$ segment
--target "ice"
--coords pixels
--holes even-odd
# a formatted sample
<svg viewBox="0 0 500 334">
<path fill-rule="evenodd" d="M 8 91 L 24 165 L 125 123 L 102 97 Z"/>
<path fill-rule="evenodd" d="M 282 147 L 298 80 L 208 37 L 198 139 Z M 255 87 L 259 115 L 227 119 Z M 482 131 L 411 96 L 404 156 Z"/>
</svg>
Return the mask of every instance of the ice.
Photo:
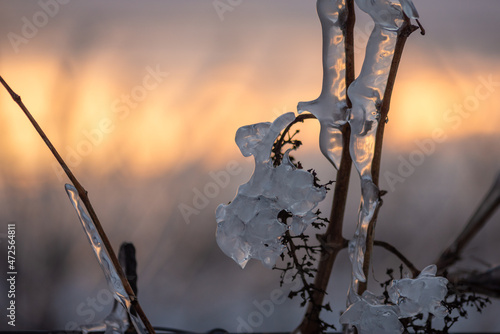
<svg viewBox="0 0 500 334">
<path fill-rule="evenodd" d="M 322 56 L 323 68 L 323 80 L 322 89 L 320 95 L 316 100 L 305 102 L 300 102 L 297 107 L 299 114 L 307 110 L 314 115 L 320 122 L 320 149 L 324 156 L 338 169 L 342 153 L 342 135 L 340 131 L 340 127 L 347 122 L 346 110 L 345 71 L 346 66 L 345 55 L 345 39 L 343 31 L 344 26 L 347 19 L 347 12 L 345 0 L 317 0 L 317 11 L 322 26 L 323 44 Z"/>
<path fill-rule="evenodd" d="M 367 333 L 403 333 L 403 327 L 398 319 L 415 316 L 422 312 L 425 320 L 429 312 L 438 317 L 443 317 L 447 314 L 447 310 L 441 303 L 444 299 L 447 293 L 447 285 L 448 281 L 444 278 L 435 276 L 437 269 L 435 265 L 430 265 L 423 269 L 416 279 L 406 278 L 392 281 L 388 291 L 390 299 L 393 304 L 384 304 L 384 297 L 379 297 L 366 290 L 361 297 L 355 293 L 349 293 L 349 308 L 340 316 L 340 323 L 355 326 L 360 334 Z M 350 292 L 355 289 L 356 283 L 353 281 Z"/>
<path fill-rule="evenodd" d="M 376 134 L 380 118 L 380 110 L 386 87 L 397 38 L 398 30 L 403 22 L 403 15 L 401 6 L 386 0 L 356 0 L 357 5 L 372 18 L 375 24 L 367 44 L 365 57 L 360 74 L 348 88 L 347 93 L 352 105 L 350 111 L 349 122 L 351 127 L 350 154 L 361 179 L 362 195 L 358 217 L 358 222 L 350 255 L 353 267 L 353 279 L 363 282 L 367 279 L 362 270 L 366 245 L 366 239 L 368 226 L 379 204 L 379 189 L 373 182 L 372 173 L 372 164 L 374 155 Z"/>
<path fill-rule="evenodd" d="M 359 334 L 401 334 L 404 328 L 399 320 L 399 311 L 397 305 L 384 305 L 382 301 L 384 299 L 373 295 L 370 291 L 365 291 L 361 297 L 358 296 L 357 300 L 349 306 L 347 310 L 340 316 L 340 323 L 352 326 L 355 326 Z"/>
<path fill-rule="evenodd" d="M 247 157 L 253 155 L 255 162 L 255 171 L 247 183 L 240 186 L 236 196 L 230 204 L 226 205 L 220 204 L 216 211 L 217 230 L 216 239 L 219 246 L 224 253 L 244 268 L 251 257 L 260 260 L 268 267 L 272 267 L 284 249 L 282 242 L 283 235 L 289 229 L 295 234 L 300 234 L 315 219 L 311 211 L 326 197 L 326 189 L 314 186 L 314 177 L 310 173 L 296 168 L 289 158 L 289 150 L 285 153 L 280 166 L 274 167 L 270 158 L 272 146 L 282 130 L 295 119 L 295 114 L 291 112 L 280 116 L 272 123 L 260 123 L 242 127 L 236 132 L 236 142 L 243 155 Z M 277 218 L 284 209 L 291 217 L 285 222 Z"/>
<path fill-rule="evenodd" d="M 145 327 L 141 320 L 131 308 L 131 301 L 110 258 L 109 254 L 103 245 L 103 242 L 96 228 L 94 223 L 83 206 L 76 188 L 70 184 L 66 184 L 65 189 L 76 212 L 92 248 L 103 271 L 111 292 L 113 293 L 114 297 L 128 313 L 137 332 L 141 334 L 146 334 Z M 92 327 L 88 327 L 84 328 L 87 332 L 96 330 L 101 331 L 105 328 L 106 334 L 111 333 L 123 333 L 124 325 L 119 318 L 121 310 L 117 308 L 116 312 L 111 313 L 110 317 L 106 318 L 103 326 L 96 325 Z"/>
<path fill-rule="evenodd" d="M 447 310 L 441 303 L 447 293 L 447 279 L 442 277 L 435 277 L 437 269 L 436 265 L 430 265 L 423 270 L 416 279 L 405 278 L 398 280 L 394 280 L 391 284 L 388 291 L 391 301 L 399 306 L 402 317 L 411 317 L 423 312 L 424 316 L 430 313 L 437 317 L 443 317 L 447 314 Z"/>
</svg>

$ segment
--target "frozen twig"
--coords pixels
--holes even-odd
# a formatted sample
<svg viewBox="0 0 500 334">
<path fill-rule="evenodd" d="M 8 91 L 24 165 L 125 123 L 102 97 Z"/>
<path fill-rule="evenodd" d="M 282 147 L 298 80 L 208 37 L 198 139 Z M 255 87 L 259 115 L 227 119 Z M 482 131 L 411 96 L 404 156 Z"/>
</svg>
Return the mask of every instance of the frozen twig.
<svg viewBox="0 0 500 334">
<path fill-rule="evenodd" d="M 474 237 L 484 226 L 488 220 L 498 207 L 500 204 L 500 172 L 496 178 L 487 194 L 467 224 L 456 239 L 454 241 L 440 256 L 436 263 L 439 273 L 443 273 L 448 268 L 459 260 L 463 251 L 468 244 Z"/>
<path fill-rule="evenodd" d="M 92 206 L 88 196 L 88 193 L 76 178 L 36 121 L 22 101 L 20 96 L 14 92 L 4 79 L 0 75 L 0 81 L 11 96 L 28 118 L 55 157 L 78 192 L 78 194 L 95 225 L 99 235 L 103 241 L 104 246 L 111 258 L 113 265 L 116 269 L 122 283 L 130 299 L 132 306 L 140 317 L 149 333 L 155 333 L 153 328 L 141 307 L 123 271 L 107 236 L 103 229 L 101 224 Z"/>
</svg>

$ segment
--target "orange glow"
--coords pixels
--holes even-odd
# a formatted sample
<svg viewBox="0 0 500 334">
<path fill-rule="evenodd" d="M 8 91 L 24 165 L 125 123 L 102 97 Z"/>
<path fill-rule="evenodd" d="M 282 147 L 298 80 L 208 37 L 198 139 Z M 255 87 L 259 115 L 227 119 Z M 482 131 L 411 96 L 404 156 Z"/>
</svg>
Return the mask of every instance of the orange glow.
<svg viewBox="0 0 500 334">
<path fill-rule="evenodd" d="M 132 74 L 114 75 L 107 70 L 108 56 L 96 57 L 72 74 L 62 70 L 60 65 L 39 55 L 36 59 L 6 59 L 4 77 L 18 93 L 49 136 L 64 158 L 72 160 L 76 170 L 82 166 L 95 172 L 108 173 L 118 169 L 126 169 L 138 176 L 146 176 L 181 169 L 187 164 L 204 164 L 207 169 L 216 168 L 232 157 L 239 156 L 239 151 L 234 142 L 234 136 L 238 127 L 256 122 L 271 121 L 284 112 L 295 110 L 296 103 L 319 95 L 320 81 L 301 93 L 297 85 L 277 87 L 257 79 L 261 73 L 254 65 L 231 63 L 210 70 L 202 76 L 194 70 L 186 71 L 187 75 L 177 72 L 168 77 L 124 116 L 113 109 L 113 103 L 124 94 L 128 94 L 143 80 L 146 70 Z M 463 104 L 469 96 L 473 96 L 480 82 L 474 74 L 465 75 L 456 72 L 452 78 L 433 68 L 424 70 L 403 68 L 404 75 L 400 74 L 394 90 L 385 145 L 404 147 L 419 138 L 430 136 L 434 129 L 442 128 L 448 137 L 495 132 L 500 118 L 494 111 L 499 102 L 498 94 L 479 100 L 477 108 L 459 121 L 446 119 L 445 114 L 457 104 Z M 35 170 L 51 170 L 54 160 L 23 114 L 3 92 L 0 96 L 1 113 L 0 158 L 12 172 L 25 178 Z M 312 141 L 311 148 L 317 150 L 317 132 L 299 136 L 302 141 Z M 97 135 L 103 121 L 108 132 Z M 92 132 L 96 143 L 89 143 Z"/>
</svg>

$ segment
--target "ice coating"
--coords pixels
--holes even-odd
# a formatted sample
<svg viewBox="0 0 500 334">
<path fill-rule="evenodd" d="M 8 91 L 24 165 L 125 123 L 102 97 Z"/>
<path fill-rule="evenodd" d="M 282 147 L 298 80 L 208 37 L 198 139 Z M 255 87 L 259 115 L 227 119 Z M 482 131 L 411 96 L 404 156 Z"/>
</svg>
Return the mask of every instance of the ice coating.
<svg viewBox="0 0 500 334">
<path fill-rule="evenodd" d="M 428 265 L 419 275 L 416 279 L 405 278 L 392 281 L 388 291 L 391 301 L 400 307 L 401 317 L 411 317 L 423 312 L 424 316 L 430 313 L 441 318 L 447 315 L 447 309 L 441 303 L 444 299 L 447 293 L 447 279 L 443 277 L 436 277 L 437 267 L 434 265 Z"/>
<path fill-rule="evenodd" d="M 346 311 L 340 317 L 340 323 L 352 326 L 355 326 L 359 334 L 372 334 L 376 333 L 393 334 L 402 334 L 404 329 L 399 319 L 399 311 L 397 305 L 387 305 L 383 304 L 383 298 L 379 298 L 368 291 L 365 291 L 361 297 L 358 296 L 356 301 L 350 305 Z"/>
<path fill-rule="evenodd" d="M 287 151 L 280 166 L 274 167 L 270 157 L 273 144 L 282 130 L 295 119 L 294 113 L 290 112 L 280 116 L 272 123 L 260 123 L 242 127 L 236 132 L 236 142 L 244 156 L 254 155 L 255 165 L 254 172 L 249 181 L 239 187 L 237 194 L 233 201 L 228 205 L 220 204 L 216 211 L 217 230 L 216 239 L 219 246 L 224 253 L 244 268 L 250 258 L 260 259 L 266 267 L 272 267 L 283 250 L 282 237 L 289 228 L 295 234 L 300 234 L 315 218 L 311 211 L 326 197 L 326 190 L 315 186 L 312 174 L 296 168 L 290 160 Z M 290 216 L 289 223 L 281 221 L 277 218 L 284 209 Z"/>
<path fill-rule="evenodd" d="M 361 179 L 362 195 L 358 217 L 358 223 L 354 238 L 355 243 L 350 250 L 350 256 L 353 267 L 353 279 L 363 282 L 367 279 L 362 270 L 366 245 L 366 237 L 369 224 L 379 204 L 379 189 L 373 182 L 371 171 L 375 148 L 376 133 L 380 119 L 380 110 L 386 87 L 397 38 L 398 30 L 403 22 L 403 13 L 400 5 L 387 0 L 356 0 L 357 5 L 371 17 L 375 24 L 367 44 L 365 57 L 360 74 L 348 88 L 347 93 L 352 104 L 349 121 L 351 127 L 350 154 Z"/>
<path fill-rule="evenodd" d="M 343 31 L 343 27 L 347 19 L 347 12 L 345 0 L 317 0 L 317 10 L 320 20 L 322 28 L 323 42 L 322 59 L 323 65 L 323 78 L 322 89 L 320 95 L 316 100 L 305 102 L 299 102 L 297 109 L 299 113 L 308 111 L 314 115 L 320 122 L 320 149 L 324 156 L 338 169 L 342 153 L 342 135 L 339 128 L 346 123 L 346 110 L 347 106 L 346 102 L 345 71 L 346 66 L 345 55 L 345 37 Z"/>
<path fill-rule="evenodd" d="M 96 228 L 94 223 L 86 211 L 81 201 L 76 188 L 70 184 L 66 184 L 65 188 L 71 202 L 74 207 L 87 237 L 95 254 L 107 281 L 110 289 L 114 297 L 128 313 L 137 332 L 141 334 L 146 334 L 145 327 L 139 317 L 131 309 L 131 301 L 121 281 L 117 271 L 111 260 L 109 254 L 103 245 L 103 242 Z M 114 319 L 117 314 L 112 313 L 105 323 L 106 333 L 121 333 L 122 325 Z M 86 328 L 87 331 L 100 330 L 98 325 L 95 325 L 91 328 Z"/>
</svg>

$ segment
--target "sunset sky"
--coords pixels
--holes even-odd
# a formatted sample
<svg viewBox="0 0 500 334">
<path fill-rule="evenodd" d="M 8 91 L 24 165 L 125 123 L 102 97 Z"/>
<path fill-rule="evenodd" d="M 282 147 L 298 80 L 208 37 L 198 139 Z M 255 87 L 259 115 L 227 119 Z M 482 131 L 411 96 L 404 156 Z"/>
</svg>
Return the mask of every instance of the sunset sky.
<svg viewBox="0 0 500 334">
<path fill-rule="evenodd" d="M 20 96 L 76 175 L 92 186 L 100 200 L 110 200 L 102 209 L 110 220 L 128 218 L 113 203 L 127 206 L 128 201 L 106 195 L 122 196 L 130 191 L 137 207 L 154 217 L 175 225 L 174 232 L 186 238 L 189 233 L 197 233 L 193 224 L 185 225 L 177 210 L 179 203 L 192 200 L 192 189 L 207 182 L 209 171 L 223 171 L 228 161 L 234 160 L 244 168 L 244 173 L 231 181 L 198 220 L 205 223 L 199 238 L 211 238 L 192 248 L 212 247 L 214 230 L 213 209 L 220 202 L 230 202 L 239 183 L 246 182 L 252 170 L 252 160 L 243 158 L 234 142 L 235 133 L 239 126 L 273 120 L 283 112 L 296 111 L 297 102 L 316 99 L 321 89 L 321 33 L 314 0 L 245 0 L 225 12 L 218 12 L 210 0 L 87 1 L 51 0 L 29 1 L 1 0 L 0 5 L 0 74 Z M 427 35 L 415 33 L 408 39 L 398 74 L 384 140 L 387 168 L 397 168 L 398 155 L 407 155 L 438 131 L 446 138 L 422 168 L 432 177 L 416 175 L 397 190 L 420 199 L 424 194 L 408 184 L 427 179 L 426 191 L 434 195 L 443 207 L 454 208 L 445 197 L 458 193 L 465 212 L 442 216 L 445 220 L 465 222 L 500 167 L 500 44 L 499 29 L 500 5 L 498 1 L 414 0 Z M 47 188 L 61 190 L 66 178 L 26 118 L 2 87 L 0 96 L 0 198 L 41 199 Z M 327 179 L 334 173 L 318 152 L 316 121 L 308 121 L 300 138 L 306 144 L 301 155 Z M 358 10 L 356 32 L 356 68 L 358 74 L 364 55 L 364 47 L 372 27 L 366 15 Z M 35 211 L 26 213 L 0 201 L 0 224 L 20 220 L 19 211 L 34 219 Z M 132 235 L 147 247 L 147 231 L 166 233 L 164 228 L 150 222 L 144 229 L 134 228 Z M 64 326 L 64 316 L 75 316 L 68 311 L 57 315 L 49 322 L 33 321 L 31 326 Z M 55 202 L 41 210 L 68 210 L 63 215 L 77 225 L 68 202 Z M 387 205 L 387 216 L 401 212 L 402 196 Z M 152 261 L 146 276 L 151 283 L 163 263 Z M 116 242 L 133 238 L 125 231 L 117 232 Z M 177 325 L 187 327 L 189 315 L 176 317 Z M 430 211 L 420 207 L 423 202 L 407 200 L 414 204 L 411 211 Z M 177 258 L 178 254 L 158 246 L 170 259 Z M 33 233 L 26 231 L 26 242 L 37 241 Z M 354 217 L 358 202 L 354 194 L 351 212 Z M 57 303 L 70 302 L 59 292 Z M 82 244 L 74 249 L 86 250 L 84 240 L 78 239 Z M 410 247 L 409 253 L 418 254 L 418 247 Z M 69 278 L 62 289 L 71 290 Z M 229 295 L 222 298 L 227 304 L 232 306 Z M 228 330 L 237 323 L 225 321 Z M 150 292 L 147 300 L 153 303 L 154 293 Z M 275 330 L 278 326 L 270 323 L 267 328 Z M 444 229 L 441 235 L 453 239 Z M 79 272 L 75 269 L 68 277 L 76 276 Z M 115 223 L 109 230 L 119 231 Z M 249 283 L 254 289 L 261 283 Z M 106 184 L 113 190 L 102 190 Z M 153 319 L 162 318 L 153 312 Z M 199 324 L 194 329 L 206 328 Z"/>
</svg>

